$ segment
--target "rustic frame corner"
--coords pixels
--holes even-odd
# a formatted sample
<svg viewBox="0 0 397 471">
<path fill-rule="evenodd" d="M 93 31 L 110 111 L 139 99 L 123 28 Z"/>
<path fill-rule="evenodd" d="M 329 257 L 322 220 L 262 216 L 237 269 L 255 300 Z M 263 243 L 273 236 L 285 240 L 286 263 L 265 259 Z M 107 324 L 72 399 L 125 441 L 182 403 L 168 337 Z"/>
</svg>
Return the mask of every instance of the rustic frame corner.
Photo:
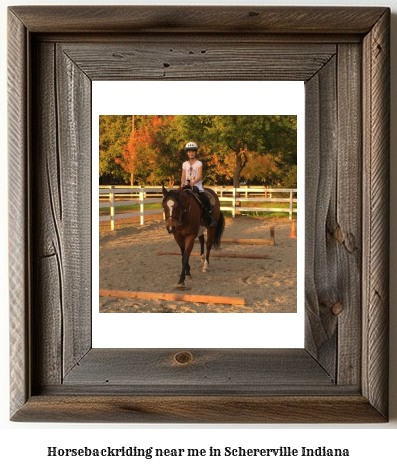
<svg viewBox="0 0 397 471">
<path fill-rule="evenodd" d="M 8 84 L 10 215 L 10 270 L 11 420 L 44 422 L 315 423 L 383 422 L 388 420 L 389 132 L 389 49 L 390 9 L 381 7 L 83 7 L 20 7 L 8 9 Z M 187 364 L 175 360 L 178 349 L 91 349 L 91 328 L 90 191 L 84 184 L 91 173 L 91 80 L 230 80 L 230 70 L 236 80 L 304 80 L 306 85 L 306 328 L 304 349 L 280 350 L 194 349 Z"/>
</svg>

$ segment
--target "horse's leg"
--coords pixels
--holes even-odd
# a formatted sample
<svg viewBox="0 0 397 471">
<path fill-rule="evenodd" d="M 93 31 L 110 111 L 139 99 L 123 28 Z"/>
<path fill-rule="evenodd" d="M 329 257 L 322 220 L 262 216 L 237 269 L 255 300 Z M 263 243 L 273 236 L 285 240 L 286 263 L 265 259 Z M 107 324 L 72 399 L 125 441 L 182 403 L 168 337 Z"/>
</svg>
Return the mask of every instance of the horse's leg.
<svg viewBox="0 0 397 471">
<path fill-rule="evenodd" d="M 185 276 L 189 278 L 192 278 L 190 271 L 190 267 L 191 269 L 189 262 L 187 262 L 185 272 Z M 183 258 L 185 249 L 181 247 L 182 264 L 182 268 L 184 265 L 184 260 Z"/>
<path fill-rule="evenodd" d="M 200 246 L 200 258 L 203 265 L 204 265 L 205 260 L 204 249 L 204 245 L 205 241 L 204 238 L 204 234 L 203 234 L 199 236 Z"/>
<path fill-rule="evenodd" d="M 189 259 L 188 259 L 186 264 L 185 271 L 185 276 L 189 278 L 192 278 L 192 276 L 190 272 L 190 268 L 191 268 L 189 263 Z M 182 255 L 182 267 L 183 265 L 183 260 L 184 252 Z"/>
<path fill-rule="evenodd" d="M 188 257 L 186 262 L 184 266 L 184 261 L 185 247 L 186 249 L 185 245 L 186 241 L 184 239 L 184 247 L 183 251 L 181 248 L 182 260 L 182 267 L 186 266 L 185 267 L 185 276 L 189 278 L 193 278 L 192 277 L 190 270 L 191 268 L 189 262 L 189 257 Z"/>
<path fill-rule="evenodd" d="M 177 233 L 174 233 L 174 238 L 178 245 L 179 245 L 181 252 L 182 267 L 184 267 L 183 258 L 185 250 L 185 239 L 179 232 L 175 232 Z M 191 277 L 190 272 L 190 267 L 189 263 L 187 263 L 186 270 L 183 270 L 184 275 L 190 277 Z M 177 287 L 179 284 L 178 282 Z"/>
<path fill-rule="evenodd" d="M 177 285 L 177 287 L 181 287 L 182 289 L 185 285 L 184 284 L 185 278 L 188 272 L 189 272 L 190 275 L 190 271 L 189 260 L 190 254 L 193 248 L 195 237 L 194 235 L 189 235 L 189 236 L 185 238 L 185 249 L 182 258 L 182 270 L 179 281 Z"/>
<path fill-rule="evenodd" d="M 209 258 L 212 245 L 215 233 L 215 229 L 214 227 L 212 228 L 208 228 L 207 231 L 206 250 L 206 254 L 204 260 L 202 271 L 205 272 L 207 271 L 209 264 Z"/>
</svg>

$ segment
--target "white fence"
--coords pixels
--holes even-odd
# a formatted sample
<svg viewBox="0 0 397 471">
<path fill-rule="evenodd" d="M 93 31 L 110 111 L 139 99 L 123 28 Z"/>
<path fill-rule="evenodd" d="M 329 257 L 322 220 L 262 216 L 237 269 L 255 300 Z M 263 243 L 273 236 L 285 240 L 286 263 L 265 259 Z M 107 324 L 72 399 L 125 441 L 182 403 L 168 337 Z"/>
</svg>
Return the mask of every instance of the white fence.
<svg viewBox="0 0 397 471">
<path fill-rule="evenodd" d="M 294 213 L 298 213 L 295 203 L 297 203 L 297 189 L 269 189 L 262 187 L 243 187 L 239 188 L 227 187 L 210 187 L 217 193 L 221 203 L 221 211 L 231 211 L 233 217 L 244 212 L 281 212 L 288 213 L 289 219 L 292 219 Z M 115 186 L 99 186 L 99 208 L 109 208 L 109 214 L 100 216 L 98 221 L 110 221 L 111 230 L 115 230 L 115 221 L 118 219 L 139 217 L 141 226 L 145 220 L 145 215 L 163 213 L 163 209 L 145 209 L 145 205 L 152 204 L 161 204 L 163 197 L 161 187 L 137 187 Z M 123 212 L 116 215 L 116 208 L 120 206 L 137 206 L 137 210 L 133 212 Z M 269 203 L 269 205 L 259 206 L 243 206 L 244 202 L 254 203 Z M 288 207 L 278 207 L 273 205 L 276 203 L 288 203 Z M 286 197 L 276 197 L 277 194 L 289 195 Z M 222 206 L 224 202 L 230 204 Z"/>
<path fill-rule="evenodd" d="M 221 206 L 221 210 L 226 211 L 231 211 L 234 218 L 236 214 L 244 212 L 274 212 L 278 213 L 283 212 L 288 213 L 290 219 L 292 219 L 294 213 L 297 213 L 297 208 L 294 206 L 297 201 L 297 189 L 268 189 L 261 187 L 243 187 L 239 188 L 227 187 L 212 187 L 217 193 L 221 203 L 224 202 L 231 202 L 231 206 Z M 243 202 L 258 203 L 269 203 L 269 205 L 256 207 L 250 206 L 242 206 Z M 288 207 L 284 208 L 280 207 L 272 206 L 275 203 L 288 203 Z M 278 197 L 272 196 L 279 194 L 288 194 L 288 197 Z"/>
</svg>

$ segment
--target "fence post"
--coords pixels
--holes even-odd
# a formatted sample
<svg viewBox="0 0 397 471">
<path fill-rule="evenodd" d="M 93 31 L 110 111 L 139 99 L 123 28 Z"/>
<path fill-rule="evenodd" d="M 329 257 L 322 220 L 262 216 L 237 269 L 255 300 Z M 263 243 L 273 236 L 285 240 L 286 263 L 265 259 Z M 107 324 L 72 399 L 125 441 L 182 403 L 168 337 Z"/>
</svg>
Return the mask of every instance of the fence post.
<svg viewBox="0 0 397 471">
<path fill-rule="evenodd" d="M 141 188 L 140 191 L 140 225 L 144 225 L 144 199 L 145 195 L 144 188 Z"/>
<path fill-rule="evenodd" d="M 109 192 L 110 191 L 109 197 L 110 203 L 110 226 L 111 231 L 114 231 L 115 229 L 115 199 L 114 186 L 110 186 Z"/>
<path fill-rule="evenodd" d="M 289 220 L 292 220 L 293 214 L 293 191 L 294 190 L 290 189 L 290 193 L 289 210 Z"/>
<path fill-rule="evenodd" d="M 233 194 L 232 195 L 233 199 L 232 204 L 232 217 L 235 218 L 236 210 L 236 189 L 234 186 L 233 190 Z"/>
</svg>

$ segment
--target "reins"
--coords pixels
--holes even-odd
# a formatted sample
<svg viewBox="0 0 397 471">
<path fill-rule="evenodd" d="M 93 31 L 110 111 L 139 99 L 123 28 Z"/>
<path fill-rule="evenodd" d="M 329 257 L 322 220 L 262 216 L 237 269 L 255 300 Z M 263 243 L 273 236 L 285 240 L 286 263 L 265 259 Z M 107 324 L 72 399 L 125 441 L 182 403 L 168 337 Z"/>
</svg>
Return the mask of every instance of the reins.
<svg viewBox="0 0 397 471">
<path fill-rule="evenodd" d="M 163 200 L 164 202 L 168 199 L 170 198 L 174 198 L 179 204 L 179 206 L 181 210 L 178 219 L 172 216 L 169 216 L 165 219 L 177 219 L 177 225 L 176 227 L 182 226 L 186 221 L 190 213 L 192 203 L 193 195 L 191 192 L 190 198 L 190 202 L 188 211 L 185 207 L 184 207 L 181 201 L 177 195 L 170 194 Z M 184 219 L 182 218 L 183 214 L 184 213 L 185 213 L 185 217 Z"/>
</svg>

